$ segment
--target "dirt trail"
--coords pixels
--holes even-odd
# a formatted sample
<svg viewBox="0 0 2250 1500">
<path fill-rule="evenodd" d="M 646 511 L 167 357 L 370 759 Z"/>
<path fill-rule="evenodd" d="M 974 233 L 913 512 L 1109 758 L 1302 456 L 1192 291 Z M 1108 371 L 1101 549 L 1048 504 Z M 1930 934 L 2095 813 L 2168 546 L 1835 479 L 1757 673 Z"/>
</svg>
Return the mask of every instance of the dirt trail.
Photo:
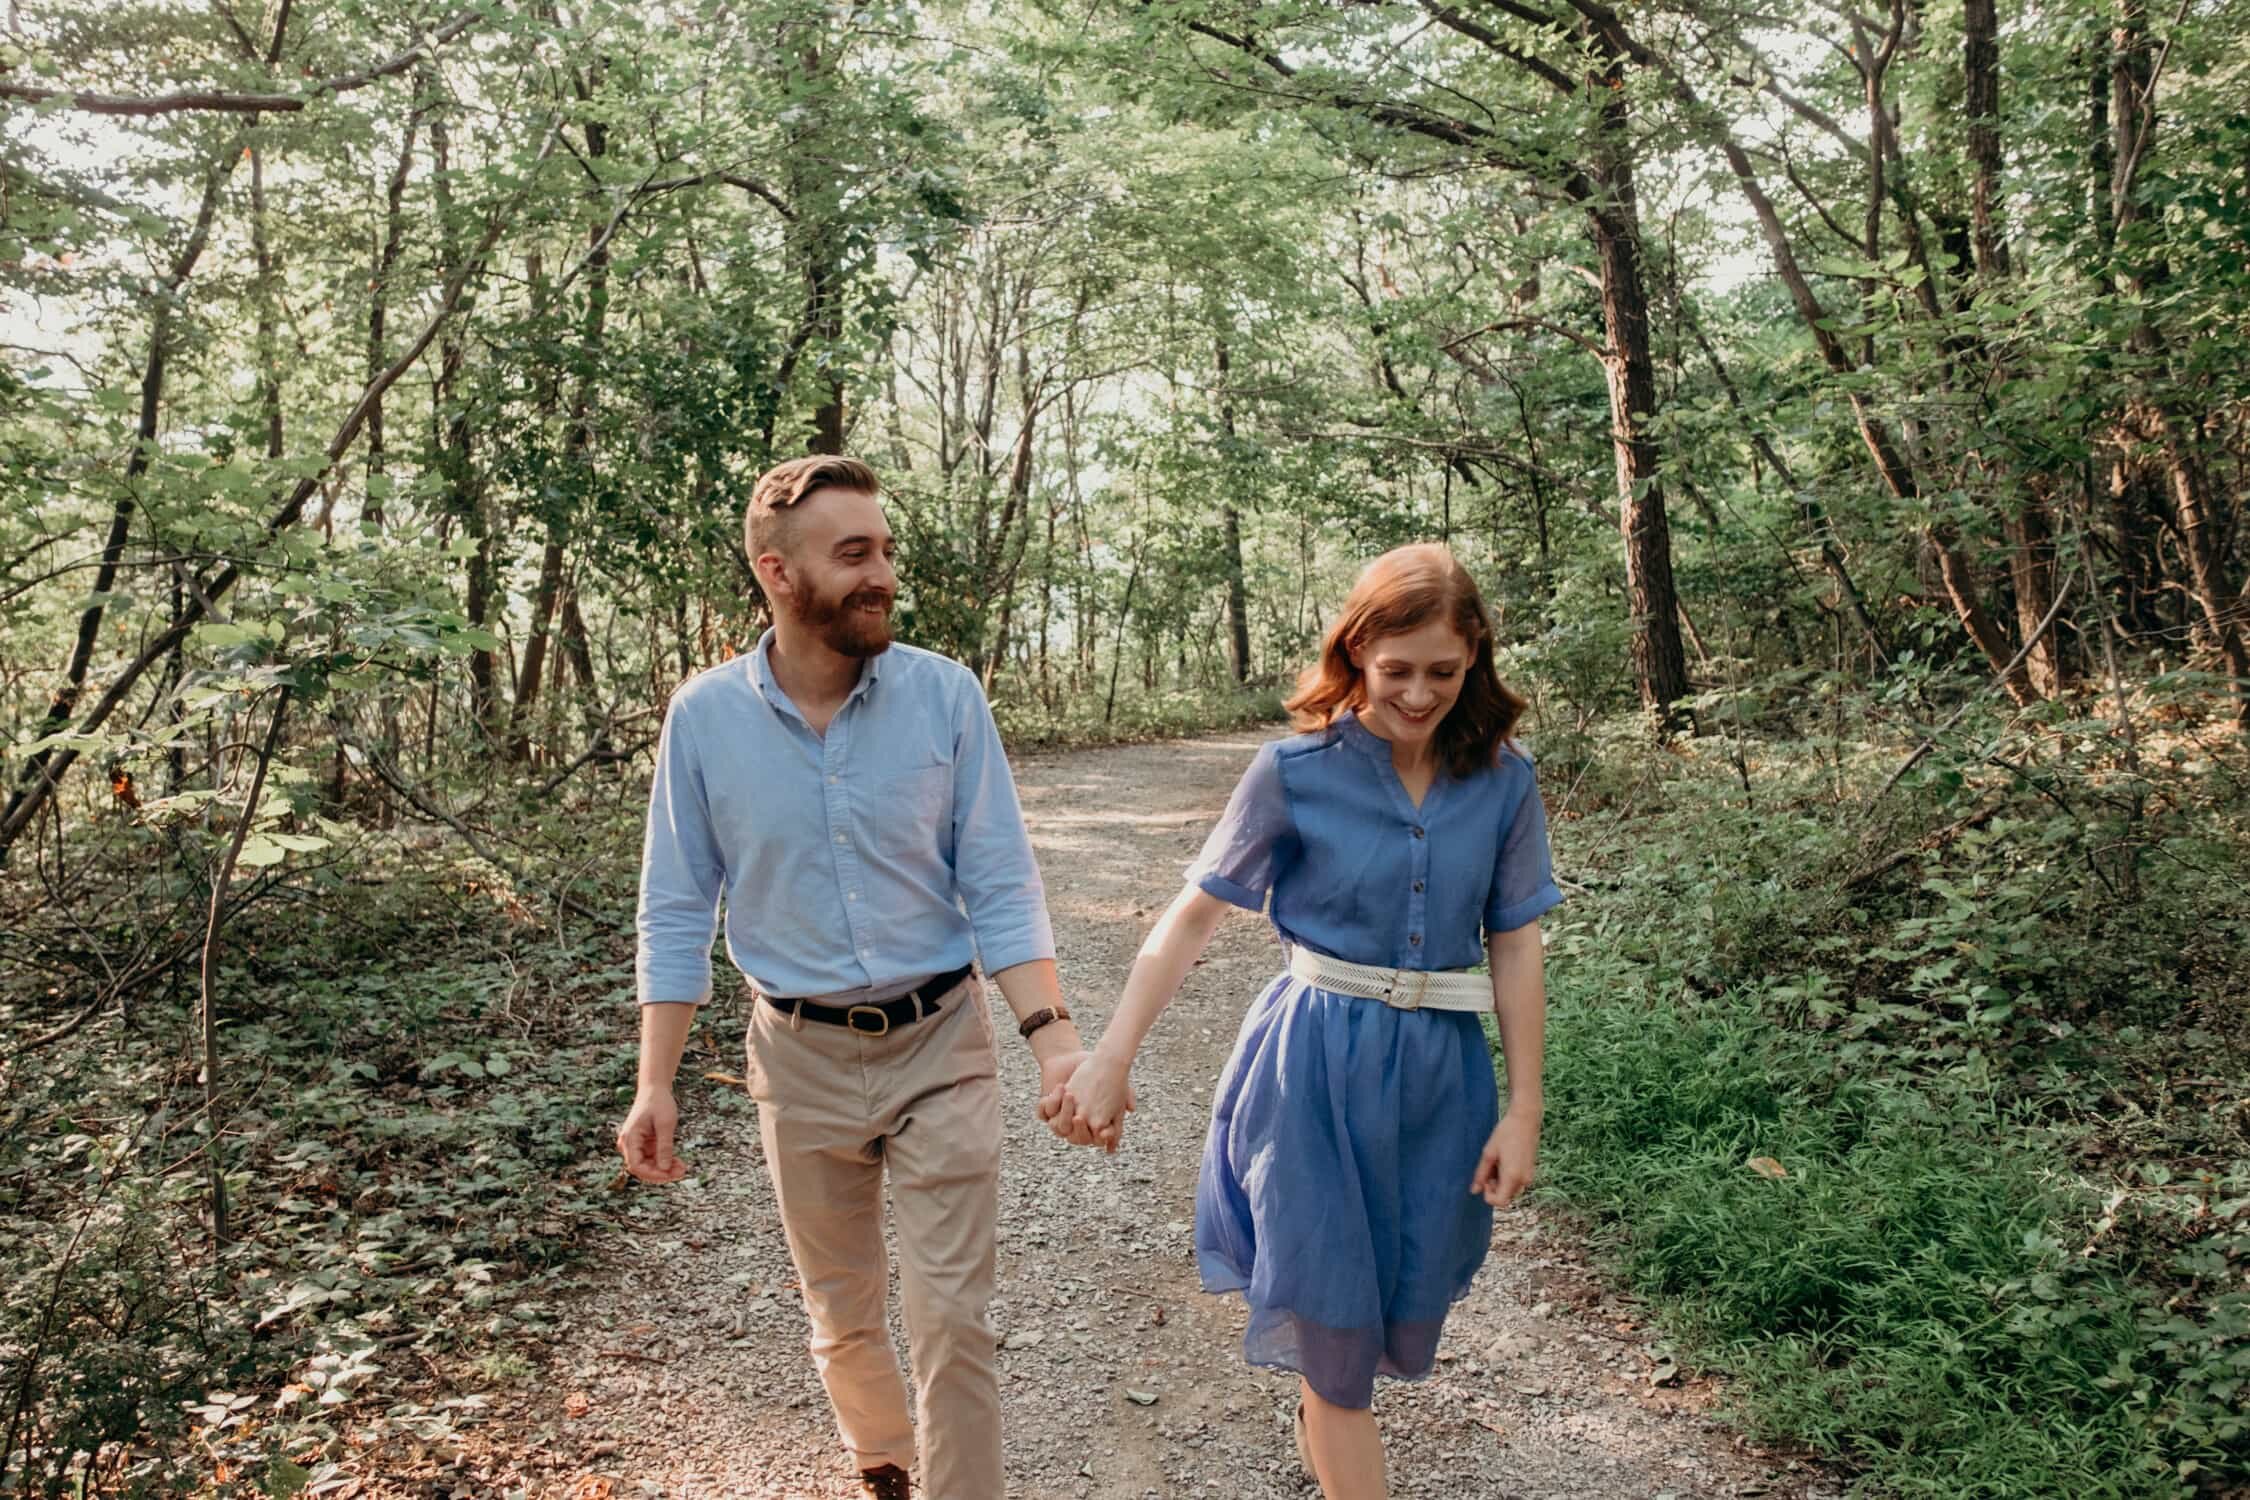
<svg viewBox="0 0 2250 1500">
<path fill-rule="evenodd" d="M 1031 1114 L 1036 1075 L 1027 1051 L 1002 1028 L 1006 1120 L 997 1304 L 1012 1500 L 1300 1499 L 1317 1493 L 1295 1462 L 1288 1426 L 1295 1382 L 1241 1364 L 1241 1304 L 1198 1291 L 1190 1241 L 1194 1183 L 1210 1094 L 1248 999 L 1279 965 L 1270 928 L 1241 914 L 1230 918 L 1145 1048 L 1135 1076 L 1141 1105 L 1118 1157 L 1071 1150 L 1050 1137 Z M 783 1500 L 844 1500 L 857 1495 L 805 1349 L 805 1324 L 757 1147 L 753 1106 L 705 1072 L 739 1073 L 740 1002 L 716 1015 L 727 1053 L 691 1056 L 681 1087 L 683 1144 L 698 1176 L 667 1191 L 634 1190 L 634 1228 L 600 1249 L 547 1369 L 496 1397 L 492 1420 L 467 1437 L 457 1468 L 424 1495 Z M 1449 1324 L 1438 1374 L 1420 1385 L 1382 1384 L 1376 1406 L 1391 1445 L 1393 1495 L 1520 1500 L 1811 1497 L 1833 1491 L 1811 1468 L 1753 1453 L 1707 1416 L 1708 1388 L 1668 1386 L 1631 1309 L 1605 1302 L 1562 1227 L 1529 1208 L 1503 1213 L 1488 1266 Z M 1148 923 L 1167 900 L 1260 738 L 1245 734 L 1021 759 L 1017 772 L 1055 923 L 1066 991 L 1090 1035 L 1098 1035 Z"/>
</svg>

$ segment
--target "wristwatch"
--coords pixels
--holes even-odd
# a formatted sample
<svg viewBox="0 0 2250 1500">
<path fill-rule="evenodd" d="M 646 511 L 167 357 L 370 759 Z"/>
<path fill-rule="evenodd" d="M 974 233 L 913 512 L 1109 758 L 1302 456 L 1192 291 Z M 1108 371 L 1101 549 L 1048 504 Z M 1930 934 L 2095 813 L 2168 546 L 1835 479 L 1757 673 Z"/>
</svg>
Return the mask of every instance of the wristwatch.
<svg viewBox="0 0 2250 1500">
<path fill-rule="evenodd" d="M 1066 1005 L 1038 1009 L 1019 1023 L 1019 1035 L 1028 1039 L 1034 1032 L 1055 1021 L 1072 1019 Z"/>
</svg>

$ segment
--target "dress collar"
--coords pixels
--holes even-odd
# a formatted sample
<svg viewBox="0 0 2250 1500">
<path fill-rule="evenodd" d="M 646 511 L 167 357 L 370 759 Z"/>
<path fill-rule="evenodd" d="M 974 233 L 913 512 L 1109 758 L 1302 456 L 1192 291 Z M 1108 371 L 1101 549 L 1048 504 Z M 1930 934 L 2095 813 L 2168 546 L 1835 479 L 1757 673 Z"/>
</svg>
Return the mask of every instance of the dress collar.
<svg viewBox="0 0 2250 1500">
<path fill-rule="evenodd" d="M 1355 711 L 1347 711 L 1332 722 L 1331 727 L 1344 743 L 1370 757 L 1389 763 L 1392 749 L 1390 742 L 1376 735 L 1361 723 Z"/>
</svg>

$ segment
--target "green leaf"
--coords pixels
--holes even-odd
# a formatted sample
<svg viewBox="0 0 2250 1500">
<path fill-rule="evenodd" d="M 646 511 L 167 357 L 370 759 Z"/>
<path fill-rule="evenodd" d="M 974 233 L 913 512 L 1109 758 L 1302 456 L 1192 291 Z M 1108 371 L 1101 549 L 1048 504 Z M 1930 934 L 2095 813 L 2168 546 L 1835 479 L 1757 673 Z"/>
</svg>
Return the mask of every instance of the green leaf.
<svg viewBox="0 0 2250 1500">
<path fill-rule="evenodd" d="M 311 1471 L 284 1457 L 277 1456 L 270 1466 L 263 1487 L 266 1494 L 274 1500 L 290 1500 L 302 1493 L 311 1479 Z"/>
<path fill-rule="evenodd" d="M 259 868 L 280 864 L 285 857 L 285 850 L 270 838 L 262 835 L 253 835 L 246 839 L 237 857 L 237 864 Z"/>
<path fill-rule="evenodd" d="M 196 641 L 202 645 L 222 648 L 240 645 L 263 639 L 261 634 L 245 627 L 230 623 L 207 622 L 197 626 L 194 633 Z"/>
</svg>

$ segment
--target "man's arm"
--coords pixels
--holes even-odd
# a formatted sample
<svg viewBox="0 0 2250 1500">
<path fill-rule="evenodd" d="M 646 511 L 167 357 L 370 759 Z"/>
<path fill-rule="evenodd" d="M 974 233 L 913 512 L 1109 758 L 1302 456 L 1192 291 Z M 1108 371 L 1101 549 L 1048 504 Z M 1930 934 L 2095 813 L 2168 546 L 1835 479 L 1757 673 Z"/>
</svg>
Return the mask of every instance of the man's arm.
<svg viewBox="0 0 2250 1500">
<path fill-rule="evenodd" d="M 617 1141 L 628 1171 L 639 1180 L 660 1184 L 677 1181 L 688 1175 L 688 1165 L 673 1153 L 678 1117 L 672 1085 L 699 1007 L 693 1003 L 656 1003 L 643 1004 L 638 1081 L 634 1105 L 618 1132 Z"/>
<path fill-rule="evenodd" d="M 1013 779 L 988 705 L 972 680 L 967 680 L 956 703 L 953 821 L 956 878 L 985 969 L 999 986 L 1019 1026 L 1042 1009 L 1062 1009 L 1051 924 Z M 1063 1087 L 1085 1054 L 1075 1024 L 1067 1018 L 1044 1023 L 1028 1039 L 1041 1070 L 1039 1114 L 1051 1124 Z M 1057 1125 L 1057 1134 L 1090 1145 L 1091 1136 Z"/>
<path fill-rule="evenodd" d="M 637 922 L 636 978 L 642 1015 L 636 1099 L 616 1138 L 628 1170 L 641 1180 L 665 1184 L 687 1176 L 687 1166 L 672 1153 L 678 1118 L 672 1087 L 697 1010 L 711 990 L 711 952 L 725 872 L 714 834 L 692 733 L 675 704 L 667 716 L 659 746 L 644 844 Z"/>
</svg>

